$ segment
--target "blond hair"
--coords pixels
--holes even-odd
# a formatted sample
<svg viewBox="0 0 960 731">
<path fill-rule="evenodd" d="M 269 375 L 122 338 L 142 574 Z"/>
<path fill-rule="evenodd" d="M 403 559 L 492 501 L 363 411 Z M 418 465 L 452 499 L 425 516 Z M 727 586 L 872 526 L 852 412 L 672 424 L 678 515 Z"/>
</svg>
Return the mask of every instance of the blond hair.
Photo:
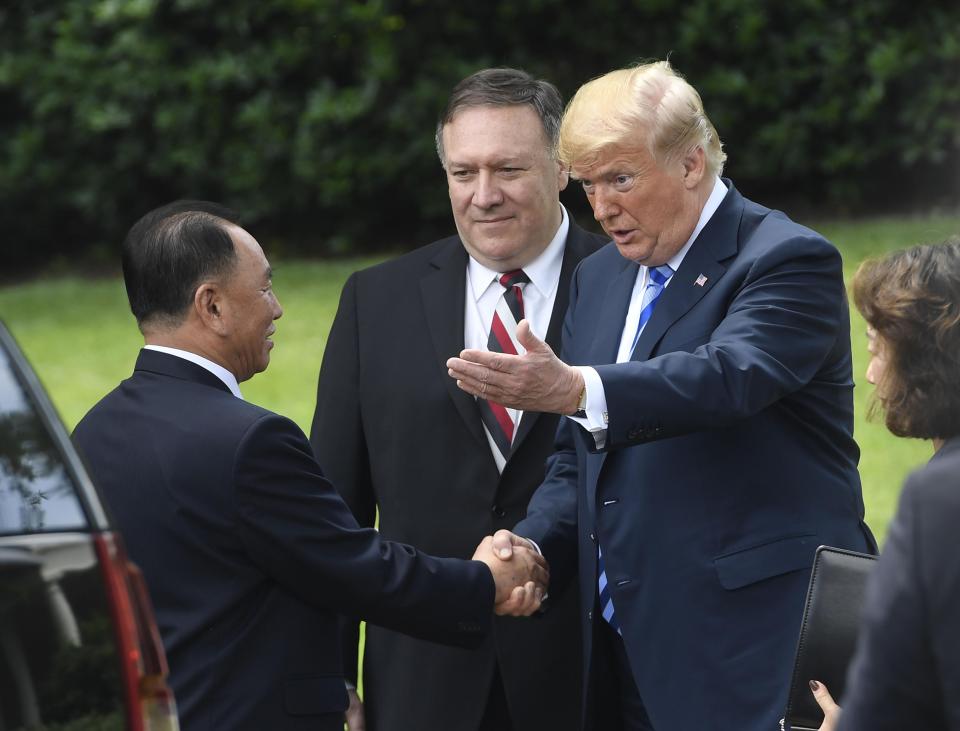
<svg viewBox="0 0 960 731">
<path fill-rule="evenodd" d="M 610 72 L 589 82 L 581 87 L 567 106 L 561 125 L 558 147 L 558 158 L 566 166 L 591 166 L 603 149 L 612 146 L 634 148 L 643 145 L 660 165 L 677 160 L 701 146 L 706 156 L 706 173 L 720 176 L 726 158 L 719 136 L 706 114 L 699 93 L 671 67 L 669 61 L 659 61 Z"/>
</svg>

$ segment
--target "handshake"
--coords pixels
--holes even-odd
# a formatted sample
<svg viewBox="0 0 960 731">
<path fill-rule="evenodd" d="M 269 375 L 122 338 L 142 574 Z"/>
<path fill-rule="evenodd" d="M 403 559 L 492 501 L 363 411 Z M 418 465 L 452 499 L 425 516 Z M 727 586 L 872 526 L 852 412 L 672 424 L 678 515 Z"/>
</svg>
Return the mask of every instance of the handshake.
<svg viewBox="0 0 960 731">
<path fill-rule="evenodd" d="M 490 568 L 496 587 L 494 612 L 499 615 L 528 616 L 538 610 L 546 594 L 549 581 L 549 568 L 547 562 L 531 542 L 506 530 L 499 530 L 495 535 L 485 537 L 478 546 L 472 558 L 484 563 Z"/>
</svg>

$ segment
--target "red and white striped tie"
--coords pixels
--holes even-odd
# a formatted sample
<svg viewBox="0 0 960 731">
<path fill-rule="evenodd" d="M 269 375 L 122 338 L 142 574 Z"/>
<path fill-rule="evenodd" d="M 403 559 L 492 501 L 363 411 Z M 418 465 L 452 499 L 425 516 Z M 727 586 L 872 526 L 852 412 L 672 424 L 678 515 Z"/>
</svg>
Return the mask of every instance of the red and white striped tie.
<svg viewBox="0 0 960 731">
<path fill-rule="evenodd" d="M 505 289 L 497 304 L 492 320 L 487 345 L 489 351 L 510 354 L 518 354 L 519 347 L 516 338 L 517 324 L 524 316 L 522 285 L 530 281 L 528 276 L 520 269 L 504 273 L 498 280 Z M 480 398 L 478 402 L 482 419 L 504 461 L 508 460 L 515 431 L 515 425 L 510 413 L 503 405 Z"/>
</svg>

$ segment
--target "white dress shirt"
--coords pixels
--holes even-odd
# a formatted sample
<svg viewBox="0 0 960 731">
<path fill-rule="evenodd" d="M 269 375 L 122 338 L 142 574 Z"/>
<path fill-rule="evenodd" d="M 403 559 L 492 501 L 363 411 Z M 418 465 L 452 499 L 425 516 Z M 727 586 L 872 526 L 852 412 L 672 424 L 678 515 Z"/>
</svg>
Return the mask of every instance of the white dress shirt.
<svg viewBox="0 0 960 731">
<path fill-rule="evenodd" d="M 202 367 L 213 374 L 226 385 L 234 396 L 241 399 L 243 398 L 236 378 L 232 373 L 218 364 L 211 361 L 203 357 L 191 352 L 165 346 L 147 344 L 144 349 L 152 350 L 164 353 L 184 359 L 194 363 Z"/>
<path fill-rule="evenodd" d="M 562 221 L 552 240 L 540 255 L 522 269 L 531 281 L 523 287 L 524 314 L 533 334 L 541 340 L 545 339 L 557 292 L 566 240 L 569 229 L 569 216 L 561 204 Z M 505 272 L 493 271 L 469 256 L 467 268 L 464 322 L 464 348 L 486 350 L 492 319 L 498 302 L 505 290 L 498 280 Z M 484 428 L 499 470 L 503 470 L 505 461 L 489 433 Z M 519 425 L 522 412 L 514 409 L 507 409 L 515 424 Z M 520 353 L 525 352 L 521 346 Z"/>
<path fill-rule="evenodd" d="M 602 381 L 596 370 L 589 366 L 577 366 L 584 378 L 586 396 L 585 417 L 568 416 L 594 435 L 598 449 L 605 445 L 608 417 L 607 401 Z M 648 267 L 641 265 L 637 274 L 629 306 L 622 330 L 616 363 L 622 363 L 630 360 L 640 318 L 642 295 L 649 277 Z M 720 179 L 716 176 L 714 187 L 703 208 L 695 228 L 682 248 L 667 263 L 675 273 L 678 270 L 684 258 L 698 236 L 721 204 L 727 192 L 727 188 Z M 672 275 L 663 288 L 668 287 L 673 280 Z"/>
</svg>

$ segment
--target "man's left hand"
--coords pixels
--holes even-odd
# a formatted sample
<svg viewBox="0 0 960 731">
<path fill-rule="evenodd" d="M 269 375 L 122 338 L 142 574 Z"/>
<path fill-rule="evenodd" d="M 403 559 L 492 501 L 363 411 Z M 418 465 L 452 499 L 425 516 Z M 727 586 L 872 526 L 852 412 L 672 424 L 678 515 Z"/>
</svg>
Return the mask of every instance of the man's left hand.
<svg viewBox="0 0 960 731">
<path fill-rule="evenodd" d="M 459 357 L 450 358 L 447 362 L 449 375 L 457 380 L 458 387 L 472 395 L 515 409 L 563 414 L 575 414 L 583 386 L 583 378 L 578 370 L 563 363 L 545 342 L 533 335 L 526 320 L 521 320 L 516 329 L 517 340 L 527 351 L 521 356 L 471 349 L 463 350 Z"/>
</svg>

